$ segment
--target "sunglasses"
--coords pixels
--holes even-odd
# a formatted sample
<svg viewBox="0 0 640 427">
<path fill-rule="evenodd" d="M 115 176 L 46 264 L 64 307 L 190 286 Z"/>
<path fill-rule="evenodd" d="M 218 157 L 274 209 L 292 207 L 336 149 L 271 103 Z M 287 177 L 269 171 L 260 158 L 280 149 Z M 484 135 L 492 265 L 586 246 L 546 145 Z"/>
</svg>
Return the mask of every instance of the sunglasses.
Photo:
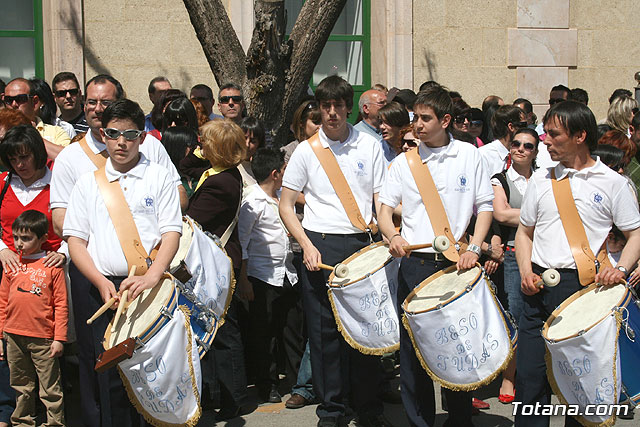
<svg viewBox="0 0 640 427">
<path fill-rule="evenodd" d="M 471 121 L 471 126 L 474 127 L 479 127 L 483 126 L 483 121 L 481 120 L 475 120 Z"/>
<path fill-rule="evenodd" d="M 535 149 L 535 145 L 533 143 L 527 142 L 523 143 L 523 142 L 517 140 L 513 140 L 511 143 L 511 148 L 518 149 L 522 146 L 523 146 L 526 151 L 532 151 Z"/>
<path fill-rule="evenodd" d="M 566 100 L 563 98 L 550 98 L 549 101 L 549 105 L 554 105 L 554 104 L 563 102 Z"/>
<path fill-rule="evenodd" d="M 456 124 L 463 124 L 467 119 L 470 123 L 472 120 L 471 116 L 461 115 L 459 115 L 455 117 L 454 120 Z"/>
<path fill-rule="evenodd" d="M 75 89 L 66 89 L 58 90 L 54 91 L 55 96 L 58 97 L 62 98 L 67 96 L 67 93 L 71 95 L 71 96 L 75 96 L 79 94 L 79 89 L 77 88 L 73 88 Z"/>
<path fill-rule="evenodd" d="M 231 100 L 235 103 L 239 103 L 242 102 L 243 98 L 242 96 L 221 96 L 219 99 L 219 103 L 226 104 Z"/>
<path fill-rule="evenodd" d="M 402 139 L 403 144 L 405 144 L 410 147 L 416 147 L 417 145 L 415 139 Z"/>
<path fill-rule="evenodd" d="M 21 95 L 11 96 L 3 95 L 3 102 L 8 105 L 10 105 L 14 102 L 15 102 L 19 105 L 21 105 L 27 103 L 30 98 L 32 98 L 32 96 L 27 94 L 19 94 Z"/>
<path fill-rule="evenodd" d="M 112 128 L 103 128 L 104 134 L 110 139 L 114 140 L 118 139 L 122 135 L 127 141 L 132 141 L 138 138 L 144 132 L 140 130 L 130 129 L 122 131 Z"/>
<path fill-rule="evenodd" d="M 318 109 L 318 103 L 315 101 L 309 101 L 305 109 L 311 110 L 316 109 Z"/>
</svg>

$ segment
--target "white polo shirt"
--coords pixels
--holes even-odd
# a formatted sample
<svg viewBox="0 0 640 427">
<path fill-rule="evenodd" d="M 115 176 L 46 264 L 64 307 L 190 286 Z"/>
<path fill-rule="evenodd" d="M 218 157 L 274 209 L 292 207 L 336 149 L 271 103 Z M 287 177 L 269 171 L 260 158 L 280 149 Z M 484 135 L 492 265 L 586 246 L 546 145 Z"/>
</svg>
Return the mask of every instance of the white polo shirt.
<svg viewBox="0 0 640 427">
<path fill-rule="evenodd" d="M 97 169 L 93 162 L 88 158 L 79 144 L 73 143 L 66 147 L 59 154 L 55 159 L 51 184 L 50 204 L 51 208 L 66 208 L 73 188 L 80 176 Z M 139 149 L 151 162 L 159 164 L 168 170 L 176 186 L 181 185 L 181 178 L 161 142 L 148 133 Z M 90 130 L 86 134 L 85 138 L 90 149 L 96 154 L 106 149 L 106 145 L 100 141 L 96 140 Z"/>
<path fill-rule="evenodd" d="M 450 138 L 450 143 L 444 147 L 430 148 L 421 142 L 418 147 L 422 161 L 427 164 L 441 199 L 455 238 L 459 240 L 465 232 L 474 212 L 493 211 L 492 202 L 494 196 L 489 177 L 485 170 L 479 151 L 474 145 Z M 402 203 L 402 237 L 411 244 L 431 243 L 435 237 L 431 223 L 406 158 L 406 153 L 401 153 L 393 162 L 379 196 L 380 202 L 393 208 Z M 433 247 L 416 251 L 434 253 Z"/>
<path fill-rule="evenodd" d="M 304 140 L 292 154 L 283 178 L 283 186 L 296 191 L 302 191 L 305 196 L 304 217 L 301 225 L 308 230 L 321 233 L 344 234 L 362 233 L 362 231 L 352 225 L 324 170 L 308 142 Z M 322 147 L 330 147 L 352 191 L 364 220 L 368 223 L 372 220 L 373 194 L 379 192 L 383 183 L 385 168 L 382 151 L 379 143 L 375 138 L 348 125 L 349 129 L 348 139 L 344 142 L 329 140 L 321 128 L 318 133 Z"/>
<path fill-rule="evenodd" d="M 507 160 L 510 152 L 499 140 L 495 140 L 490 143 L 482 146 L 478 149 L 481 155 L 484 163 L 484 168 L 489 177 L 501 172 L 507 167 Z"/>
<path fill-rule="evenodd" d="M 248 276 L 254 277 L 273 286 L 282 287 L 286 275 L 292 285 L 297 283 L 298 278 L 292 262 L 293 256 L 288 235 L 278 213 L 278 202 L 264 192 L 260 185 L 254 184 L 251 191 L 243 201 L 239 215 L 238 224 L 238 230 L 242 251 L 242 259 L 248 261 L 247 270 Z"/>
<path fill-rule="evenodd" d="M 592 251 L 597 254 L 614 223 L 622 232 L 640 228 L 640 215 L 637 201 L 625 178 L 604 165 L 598 157 L 594 166 L 578 171 L 559 164 L 555 167 L 556 178 L 560 179 L 568 175 L 572 193 Z M 552 168 L 537 170 L 529 181 L 520 212 L 520 221 L 524 226 L 534 227 L 532 262 L 544 268 L 577 268 L 560 218 L 551 185 L 550 172 Z"/>
<path fill-rule="evenodd" d="M 109 158 L 105 167 L 107 179 L 110 183 L 118 179 L 132 215 L 144 248 L 148 253 L 160 242 L 162 234 L 173 231 L 181 233 L 182 227 L 182 219 L 177 188 L 173 179 L 164 167 L 150 161 L 142 154 L 139 162 L 134 168 L 123 174 L 114 170 Z M 95 179 L 94 172 L 91 171 L 80 177 L 72 192 L 67 208 L 63 230 L 64 237 L 75 236 L 88 242 L 87 249 L 97 268 L 103 275 L 124 276 L 128 275 L 128 266 L 114 227 Z"/>
</svg>

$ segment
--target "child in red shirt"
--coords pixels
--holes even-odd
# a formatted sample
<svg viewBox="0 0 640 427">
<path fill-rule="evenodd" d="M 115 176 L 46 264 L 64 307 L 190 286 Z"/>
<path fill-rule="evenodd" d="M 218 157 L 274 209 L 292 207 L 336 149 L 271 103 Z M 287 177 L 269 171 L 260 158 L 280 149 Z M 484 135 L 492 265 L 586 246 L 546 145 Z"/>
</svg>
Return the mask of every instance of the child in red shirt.
<svg viewBox="0 0 640 427">
<path fill-rule="evenodd" d="M 13 413 L 11 419 L 13 425 L 35 425 L 35 385 L 37 380 L 40 385 L 40 397 L 47 410 L 47 426 L 64 426 L 64 410 L 58 358 L 63 352 L 63 343 L 67 338 L 67 323 L 68 317 L 67 292 L 63 269 L 59 267 L 49 267 L 44 264 L 46 253 L 42 251 L 41 246 L 47 240 L 48 220 L 43 213 L 33 210 L 27 210 L 17 217 L 12 226 L 13 237 L 16 249 L 21 255 L 21 266 L 15 273 L 8 269 L 3 272 L 0 288 L 0 337 L 7 341 L 6 356 L 10 372 L 10 383 L 16 392 L 16 408 Z M 0 357 L 5 356 L 0 345 Z"/>
</svg>

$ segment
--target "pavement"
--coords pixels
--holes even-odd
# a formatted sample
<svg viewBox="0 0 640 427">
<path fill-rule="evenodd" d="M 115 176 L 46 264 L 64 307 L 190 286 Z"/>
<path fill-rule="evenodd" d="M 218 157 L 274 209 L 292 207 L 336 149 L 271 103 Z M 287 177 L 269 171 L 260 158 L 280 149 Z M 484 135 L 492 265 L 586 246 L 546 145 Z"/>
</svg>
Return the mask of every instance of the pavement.
<svg viewBox="0 0 640 427">
<path fill-rule="evenodd" d="M 198 425 L 200 427 L 208 426 L 253 427 L 315 426 L 318 420 L 315 413 L 316 405 L 310 405 L 300 409 L 293 410 L 285 408 L 284 403 L 289 395 L 283 397 L 282 403 L 258 405 L 256 392 L 250 388 L 250 396 L 252 403 L 249 408 L 254 409 L 251 413 L 223 422 L 215 423 L 214 418 L 215 413 L 211 410 L 205 411 Z M 481 414 L 473 417 L 474 427 L 505 427 L 514 425 L 513 408 L 512 404 L 502 404 L 497 399 L 500 383 L 497 379 L 495 382 L 475 392 L 474 396 L 482 399 L 491 405 L 490 409 L 481 411 Z M 401 404 L 385 404 L 385 414 L 388 420 L 396 427 L 409 427 L 408 422 Z M 440 402 L 440 387 L 436 385 L 436 427 L 442 426 L 447 418 L 446 412 L 442 410 Z M 640 424 L 640 411 L 636 410 L 636 420 L 617 420 L 615 426 L 636 426 Z M 559 416 L 551 417 L 550 427 L 559 427 L 564 425 L 564 417 Z M 398 387 L 399 380 L 397 376 L 392 382 L 392 386 Z M 355 421 L 351 420 L 348 426 L 356 426 Z M 553 403 L 558 403 L 557 398 L 553 395 Z"/>
</svg>

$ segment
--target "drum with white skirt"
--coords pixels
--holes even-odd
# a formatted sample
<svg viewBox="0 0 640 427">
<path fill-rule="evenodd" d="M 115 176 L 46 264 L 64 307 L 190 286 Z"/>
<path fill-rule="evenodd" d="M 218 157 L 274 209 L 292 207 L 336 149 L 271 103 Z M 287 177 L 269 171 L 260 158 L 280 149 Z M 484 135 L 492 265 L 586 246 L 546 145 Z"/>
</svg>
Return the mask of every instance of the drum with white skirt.
<svg viewBox="0 0 640 427">
<path fill-rule="evenodd" d="M 600 411 L 592 411 L 590 416 L 584 411 L 587 405 L 612 404 L 628 402 L 636 406 L 640 401 L 640 323 L 640 309 L 631 289 L 622 284 L 604 287 L 592 284 L 569 297 L 554 311 L 545 323 L 542 332 L 548 352 L 547 359 L 547 375 L 552 388 L 563 403 L 579 405 L 582 416 L 575 416 L 579 421 L 593 425 L 610 425 L 615 419 L 611 413 L 596 414 Z"/>
<path fill-rule="evenodd" d="M 390 255 L 388 246 L 379 241 L 358 251 L 341 263 L 348 269 L 346 276 L 340 278 L 332 271 L 328 283 L 328 293 L 338 328 L 347 342 L 355 349 L 365 354 L 375 354 L 380 355 L 399 349 L 399 326 L 395 301 L 399 262 Z"/>
<path fill-rule="evenodd" d="M 179 304 L 187 305 L 191 311 L 191 324 L 198 343 L 200 358 L 209 350 L 217 330 L 224 322 L 224 317 L 231 301 L 235 285 L 232 264 L 217 237 L 201 229 L 200 225 L 186 215 L 183 219 L 183 228 L 178 251 L 170 264 L 170 270 L 179 280 Z"/>
<path fill-rule="evenodd" d="M 457 271 L 455 265 L 429 276 L 409 294 L 403 304 L 403 322 L 412 341 L 418 359 L 432 379 L 453 390 L 471 391 L 489 383 L 506 368 L 513 355 L 517 342 L 517 330 L 514 322 L 501 305 L 496 296 L 493 284 L 479 265 L 467 270 Z"/>
</svg>

